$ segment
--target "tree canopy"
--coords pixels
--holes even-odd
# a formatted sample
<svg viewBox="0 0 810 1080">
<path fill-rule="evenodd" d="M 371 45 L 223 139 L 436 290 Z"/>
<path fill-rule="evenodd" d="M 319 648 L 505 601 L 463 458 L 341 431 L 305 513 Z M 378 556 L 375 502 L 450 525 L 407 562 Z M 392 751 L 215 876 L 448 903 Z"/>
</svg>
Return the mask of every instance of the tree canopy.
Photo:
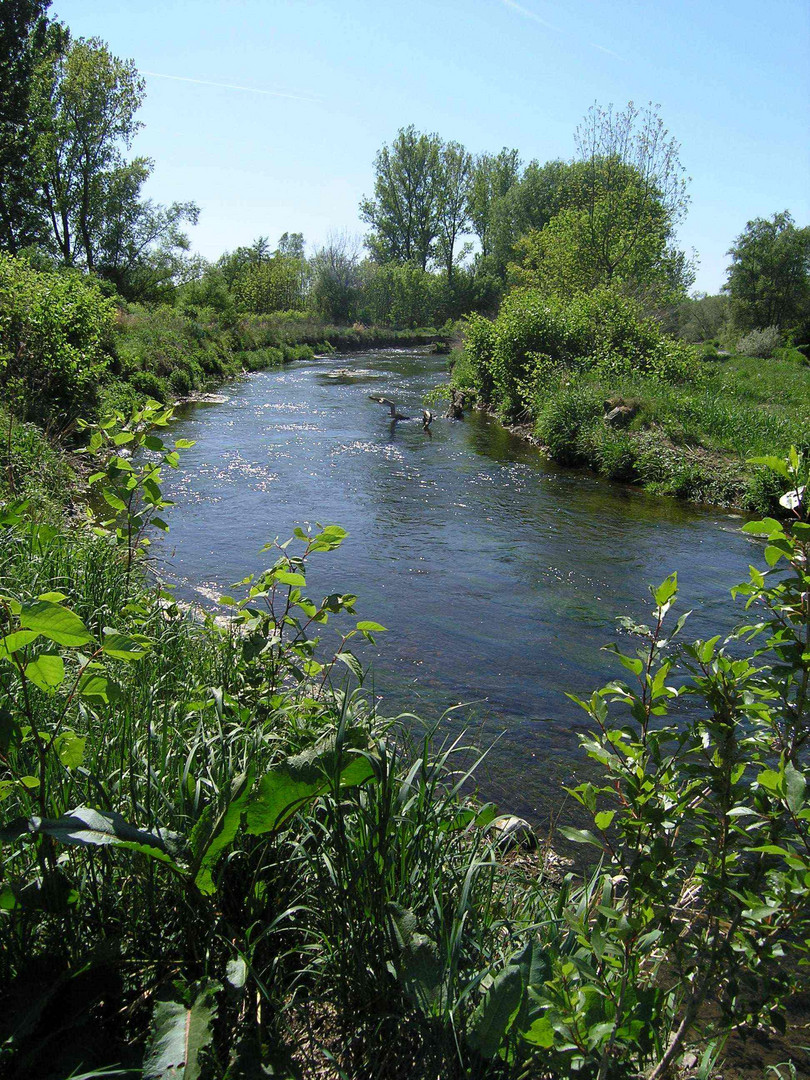
<svg viewBox="0 0 810 1080">
<path fill-rule="evenodd" d="M 731 299 L 734 322 L 742 330 L 775 326 L 785 330 L 804 322 L 803 331 L 810 318 L 810 227 L 797 228 L 789 211 L 784 211 L 769 218 L 759 218 L 749 221 L 728 252 L 732 258 L 725 290 Z"/>
</svg>

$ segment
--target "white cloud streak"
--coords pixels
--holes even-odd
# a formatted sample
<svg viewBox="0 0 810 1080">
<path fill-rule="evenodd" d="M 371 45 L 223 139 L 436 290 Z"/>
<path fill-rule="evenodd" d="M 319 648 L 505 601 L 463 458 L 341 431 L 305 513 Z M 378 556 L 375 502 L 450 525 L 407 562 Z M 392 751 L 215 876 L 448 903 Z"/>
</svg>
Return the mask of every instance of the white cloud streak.
<svg viewBox="0 0 810 1080">
<path fill-rule="evenodd" d="M 568 36 L 566 31 L 552 24 L 545 20 L 535 12 L 519 3 L 515 0 L 497 0 L 501 5 L 513 11 L 522 17 L 532 21 L 546 28 L 561 34 Z M 617 53 L 610 49 L 595 43 L 589 43 L 590 47 L 609 55 L 623 62 L 627 61 Z"/>
<path fill-rule="evenodd" d="M 143 70 L 141 74 L 148 76 L 200 85 L 227 89 L 299 101 L 315 103 L 320 103 L 324 100 L 318 97 L 295 94 L 286 92 L 239 85 L 174 75 Z"/>
<path fill-rule="evenodd" d="M 543 19 L 534 12 L 513 0 L 498 0 L 501 4 L 513 10 L 525 18 L 529 19 L 547 28 L 558 32 L 562 32 L 559 28 Z"/>
</svg>

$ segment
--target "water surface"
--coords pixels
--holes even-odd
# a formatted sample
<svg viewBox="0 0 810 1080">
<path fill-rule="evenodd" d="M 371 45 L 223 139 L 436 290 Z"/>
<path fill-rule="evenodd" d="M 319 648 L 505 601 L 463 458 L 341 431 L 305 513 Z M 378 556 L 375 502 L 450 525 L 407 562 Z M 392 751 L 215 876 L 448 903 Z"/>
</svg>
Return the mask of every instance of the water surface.
<svg viewBox="0 0 810 1080">
<path fill-rule="evenodd" d="M 739 532 L 740 520 L 718 511 L 704 511 L 599 480 L 585 472 L 559 469 L 490 419 L 475 413 L 456 423 L 438 416 L 428 436 L 421 427 L 422 395 L 446 378 L 446 359 L 410 349 L 323 358 L 252 376 L 226 386 L 223 403 L 187 406 L 174 428 L 174 436 L 198 440 L 166 487 L 176 501 L 162 565 L 182 596 L 198 600 L 226 593 L 231 583 L 269 564 L 258 552 L 267 540 L 287 538 L 298 523 L 340 524 L 351 534 L 339 551 L 312 559 L 309 593 L 352 592 L 359 595 L 358 614 L 391 628 L 363 658 L 374 661 L 374 688 L 387 711 L 412 710 L 435 722 L 448 707 L 466 704 L 443 722 L 449 732 L 466 723 L 482 745 L 503 733 L 480 775 L 483 789 L 509 808 L 543 822 L 559 805 L 561 785 L 573 781 L 582 759 L 576 741 L 586 715 L 565 697 L 566 690 L 584 696 L 618 672 L 602 645 L 616 638 L 617 615 L 644 616 L 648 585 L 678 570 L 682 609 L 693 608 L 690 636 L 709 636 L 733 625 L 727 591 L 759 556 L 755 543 Z M 385 395 L 415 419 L 394 424 L 368 394 Z"/>
</svg>

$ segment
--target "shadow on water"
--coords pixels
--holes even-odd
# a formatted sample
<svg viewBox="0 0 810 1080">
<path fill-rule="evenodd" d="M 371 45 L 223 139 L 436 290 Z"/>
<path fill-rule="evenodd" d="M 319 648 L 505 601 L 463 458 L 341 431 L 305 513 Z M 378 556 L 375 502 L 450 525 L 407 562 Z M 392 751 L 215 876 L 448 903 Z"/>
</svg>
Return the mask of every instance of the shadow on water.
<svg viewBox="0 0 810 1080">
<path fill-rule="evenodd" d="M 196 439 L 168 493 L 175 499 L 162 565 L 184 597 L 198 600 L 226 591 L 229 584 L 266 565 L 257 552 L 268 539 L 288 537 L 297 523 L 339 523 L 351 533 L 341 550 L 312 562 L 310 592 L 355 592 L 363 615 L 392 628 L 363 659 L 374 662 L 374 689 L 387 713 L 407 709 L 435 722 L 447 708 L 467 703 L 443 721 L 449 733 L 465 726 L 482 746 L 501 736 L 478 777 L 486 795 L 541 822 L 560 804 L 561 785 L 572 783 L 583 762 L 576 741 L 585 714 L 565 696 L 566 690 L 583 697 L 617 672 L 602 646 L 616 637 L 616 616 L 644 614 L 648 585 L 678 570 L 682 611 L 692 607 L 691 634 L 696 637 L 729 630 L 736 616 L 728 602 L 728 588 L 743 577 L 757 551 L 732 516 L 683 506 L 554 466 L 499 425 L 477 413 L 457 423 L 437 416 L 429 438 L 421 424 L 422 394 L 446 379 L 444 359 L 409 349 L 327 358 L 252 376 L 227 387 L 223 404 L 185 406 L 177 425 L 177 437 Z M 411 420 L 392 424 L 386 407 L 369 400 L 369 392 L 391 399 Z"/>
</svg>

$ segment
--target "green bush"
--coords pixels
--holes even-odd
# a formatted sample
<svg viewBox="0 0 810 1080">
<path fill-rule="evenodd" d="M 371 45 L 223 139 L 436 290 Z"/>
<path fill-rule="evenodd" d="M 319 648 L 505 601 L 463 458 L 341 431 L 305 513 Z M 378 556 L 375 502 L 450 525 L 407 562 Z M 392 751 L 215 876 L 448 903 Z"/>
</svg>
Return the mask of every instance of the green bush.
<svg viewBox="0 0 810 1080">
<path fill-rule="evenodd" d="M 583 388 L 574 384 L 565 386 L 557 393 L 542 404 L 536 423 L 536 434 L 554 460 L 562 464 L 572 465 L 586 462 L 588 458 L 588 446 L 593 444 L 593 437 L 589 438 L 591 428 L 597 424 L 601 425 L 604 408 L 602 395 L 594 387 Z"/>
<path fill-rule="evenodd" d="M 169 397 L 166 381 L 149 371 L 135 371 L 129 377 L 130 384 L 140 393 L 159 402 L 166 402 Z"/>
<path fill-rule="evenodd" d="M 736 346 L 737 353 L 743 356 L 751 357 L 770 358 L 783 341 L 779 328 L 775 326 L 770 326 L 763 329 L 754 329 L 739 340 Z"/>
<path fill-rule="evenodd" d="M 675 383 L 697 382 L 702 374 L 692 347 L 663 335 L 654 321 L 643 317 L 638 304 L 607 288 L 564 300 L 531 290 L 515 291 L 507 297 L 494 324 L 475 316 L 468 323 L 466 349 L 478 378 L 481 397 L 495 405 L 505 416 L 513 418 L 523 413 L 530 414 L 559 374 L 569 368 L 572 372 L 593 370 L 603 377 L 614 379 L 636 374 L 649 374 Z"/>
<path fill-rule="evenodd" d="M 185 369 L 177 368 L 171 372 L 169 379 L 169 383 L 174 394 L 178 396 L 186 396 L 191 392 L 192 386 L 192 381 L 190 373 Z"/>
<path fill-rule="evenodd" d="M 93 415 L 96 406 L 98 386 L 106 375 L 110 362 L 110 342 L 114 305 L 104 297 L 96 284 L 76 271 L 36 271 L 25 261 L 0 253 L 0 383 L 6 399 L 22 418 L 44 423 L 68 424 L 80 415 Z"/>
</svg>

